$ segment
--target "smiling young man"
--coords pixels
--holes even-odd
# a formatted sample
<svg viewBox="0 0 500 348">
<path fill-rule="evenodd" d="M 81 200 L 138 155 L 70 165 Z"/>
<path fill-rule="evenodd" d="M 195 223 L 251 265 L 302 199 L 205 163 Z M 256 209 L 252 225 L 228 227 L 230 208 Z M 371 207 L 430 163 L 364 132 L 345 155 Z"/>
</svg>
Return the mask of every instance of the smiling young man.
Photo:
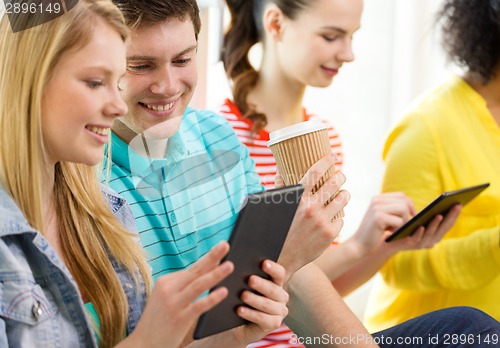
<svg viewBox="0 0 500 348">
<path fill-rule="evenodd" d="M 127 73 L 120 86 L 129 111 L 113 125 L 111 153 L 112 157 L 111 176 L 106 182 L 130 203 L 145 251 L 155 279 L 164 274 L 186 269 L 220 241 L 228 239 L 242 201 L 247 194 L 262 191 L 260 181 L 248 152 L 225 119 L 209 111 L 195 110 L 188 106 L 197 82 L 196 54 L 200 20 L 196 0 L 147 1 L 113 0 L 123 13 L 131 32 L 127 47 Z M 342 220 L 330 221 L 347 203 L 349 196 L 344 190 L 327 206 L 323 204 L 340 189 L 345 180 L 344 174 L 336 173 L 314 196 L 310 193 L 317 182 L 335 163 L 335 158 L 328 156 L 317 162 L 303 179 L 304 193 L 279 261 L 287 271 L 286 288 L 290 294 L 289 313 L 286 321 L 299 337 L 318 338 L 326 334 L 333 338 L 341 338 L 341 345 L 347 346 L 352 343 L 351 337 L 356 337 L 356 346 L 374 346 L 371 336 L 349 310 L 323 273 L 310 262 L 317 258 L 338 234 L 343 224 Z M 232 331 L 235 342 L 249 342 L 259 336 L 260 329 L 250 324 Z"/>
</svg>

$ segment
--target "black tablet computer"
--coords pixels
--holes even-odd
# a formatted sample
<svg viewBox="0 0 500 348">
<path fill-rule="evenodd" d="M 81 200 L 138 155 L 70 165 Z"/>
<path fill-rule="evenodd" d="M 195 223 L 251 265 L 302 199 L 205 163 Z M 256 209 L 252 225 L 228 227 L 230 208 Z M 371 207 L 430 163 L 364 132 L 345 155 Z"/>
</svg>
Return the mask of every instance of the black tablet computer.
<svg viewBox="0 0 500 348">
<path fill-rule="evenodd" d="M 227 287 L 229 292 L 228 297 L 215 307 L 201 316 L 198 321 L 193 337 L 199 339 L 248 323 L 236 314 L 236 308 L 244 304 L 240 299 L 241 293 L 245 290 L 250 290 L 247 284 L 248 278 L 253 274 L 269 279 L 268 275 L 261 270 L 261 263 L 267 259 L 277 261 L 300 200 L 303 190 L 302 185 L 296 185 L 249 195 L 243 208 L 239 213 L 229 240 L 230 250 L 225 259 L 234 262 L 234 272 L 210 291 L 212 291 L 220 287 Z"/>
<path fill-rule="evenodd" d="M 415 232 L 418 227 L 427 225 L 436 215 L 441 214 L 445 215 L 455 204 L 461 204 L 464 206 L 490 185 L 489 183 L 484 183 L 484 184 L 473 186 L 443 193 L 416 215 L 386 239 L 386 242 L 389 242 L 401 239 L 411 235 Z"/>
</svg>

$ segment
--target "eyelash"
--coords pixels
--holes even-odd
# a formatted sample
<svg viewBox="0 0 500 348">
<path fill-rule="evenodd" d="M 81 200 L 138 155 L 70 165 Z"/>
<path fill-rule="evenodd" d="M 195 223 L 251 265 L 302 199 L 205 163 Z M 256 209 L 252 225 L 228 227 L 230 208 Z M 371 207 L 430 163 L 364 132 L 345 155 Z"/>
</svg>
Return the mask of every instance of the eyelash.
<svg viewBox="0 0 500 348">
<path fill-rule="evenodd" d="M 88 80 L 90 81 L 86 81 L 87 86 L 92 89 L 96 89 L 100 87 L 104 86 L 104 84 L 102 81 L 96 80 Z M 123 91 L 122 87 L 121 89 L 120 87 L 120 83 L 119 81 L 116 85 L 119 92 Z"/>
<path fill-rule="evenodd" d="M 141 71 L 149 69 L 151 69 L 151 66 L 149 65 L 130 65 L 126 68 L 129 70 L 136 71 Z M 192 58 L 187 58 L 183 59 L 178 59 L 174 61 L 173 61 L 176 65 L 180 65 L 183 66 L 188 64 L 191 62 Z"/>
<path fill-rule="evenodd" d="M 148 66 L 150 65 L 139 65 L 135 66 L 128 66 L 127 69 L 132 70 L 144 70 L 150 67 Z"/>
<path fill-rule="evenodd" d="M 329 36 L 323 35 L 324 40 L 328 41 L 326 42 L 331 42 L 335 41 L 338 37 L 338 36 L 331 37 Z"/>
<path fill-rule="evenodd" d="M 102 81 L 96 80 L 88 80 L 90 81 L 86 81 L 88 87 L 92 89 L 96 89 L 104 85 Z"/>
<path fill-rule="evenodd" d="M 191 60 L 191 58 L 188 58 L 184 59 L 179 59 L 175 61 L 176 64 L 183 65 L 187 65 Z"/>
</svg>

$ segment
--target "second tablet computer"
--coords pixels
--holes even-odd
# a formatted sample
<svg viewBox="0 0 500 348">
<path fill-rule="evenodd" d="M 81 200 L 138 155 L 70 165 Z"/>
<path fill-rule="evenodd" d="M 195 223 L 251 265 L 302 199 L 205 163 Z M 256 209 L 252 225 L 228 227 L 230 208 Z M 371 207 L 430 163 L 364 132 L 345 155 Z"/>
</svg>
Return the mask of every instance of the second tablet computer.
<svg viewBox="0 0 500 348">
<path fill-rule="evenodd" d="M 386 239 L 386 242 L 389 242 L 401 239 L 411 235 L 415 232 L 418 227 L 427 225 L 436 215 L 441 214 L 445 215 L 455 204 L 460 204 L 465 205 L 490 185 L 488 183 L 483 184 L 443 193 L 406 223 Z"/>
<path fill-rule="evenodd" d="M 193 338 L 198 339 L 241 325 L 248 323 L 236 314 L 236 308 L 244 303 L 240 299 L 241 293 L 245 290 L 250 290 L 247 284 L 248 278 L 253 274 L 266 278 L 270 277 L 261 270 L 261 263 L 266 259 L 276 261 L 279 255 L 296 211 L 303 189 L 301 185 L 297 185 L 255 194 L 249 195 L 245 205 L 239 213 L 229 241 L 231 248 L 225 259 L 234 262 L 234 272 L 226 278 L 212 290 L 222 286 L 227 287 L 229 292 L 228 297 L 215 307 L 200 317 Z"/>
</svg>

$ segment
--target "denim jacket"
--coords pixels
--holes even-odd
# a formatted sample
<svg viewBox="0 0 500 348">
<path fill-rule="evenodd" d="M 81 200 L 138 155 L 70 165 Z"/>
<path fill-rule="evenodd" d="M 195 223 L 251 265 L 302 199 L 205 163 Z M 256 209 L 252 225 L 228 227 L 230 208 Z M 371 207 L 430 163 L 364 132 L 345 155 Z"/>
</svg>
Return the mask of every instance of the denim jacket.
<svg viewBox="0 0 500 348">
<path fill-rule="evenodd" d="M 0 347 L 97 347 L 93 328 L 84 308 L 76 283 L 68 270 L 44 237 L 30 226 L 20 210 L 7 192 L 0 184 Z M 141 316 L 145 303 L 145 287 L 143 282 L 137 288 L 130 274 L 120 267 L 117 262 L 111 260 L 125 291 L 129 305 L 129 316 L 127 324 L 127 332 L 132 332 Z M 135 232 L 135 224 L 129 207 L 124 200 L 108 190 L 103 189 L 114 214 L 130 231 Z"/>
</svg>

